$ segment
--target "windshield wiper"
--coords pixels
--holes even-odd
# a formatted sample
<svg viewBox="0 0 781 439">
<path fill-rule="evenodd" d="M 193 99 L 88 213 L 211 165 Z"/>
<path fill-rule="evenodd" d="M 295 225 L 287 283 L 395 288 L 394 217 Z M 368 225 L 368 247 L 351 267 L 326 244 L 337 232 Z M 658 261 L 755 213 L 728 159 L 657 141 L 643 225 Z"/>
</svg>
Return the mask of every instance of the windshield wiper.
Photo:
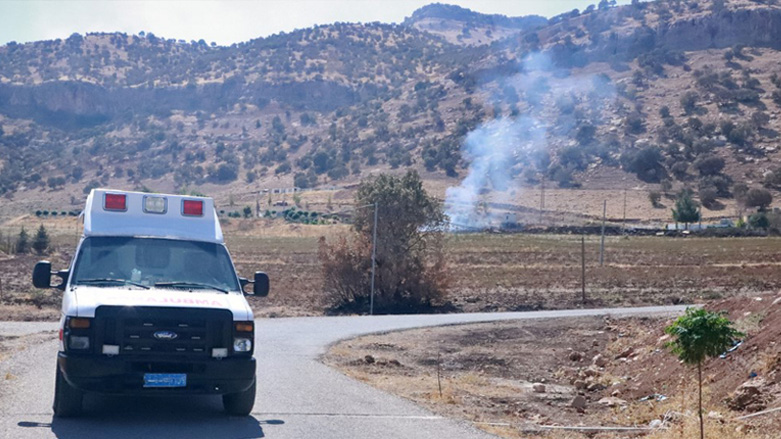
<svg viewBox="0 0 781 439">
<path fill-rule="evenodd" d="M 183 288 L 187 288 L 212 289 L 227 294 L 229 290 L 227 290 L 207 284 L 201 283 L 178 281 L 176 282 L 159 282 L 154 284 L 155 287 L 162 287 Z"/>
<path fill-rule="evenodd" d="M 130 281 L 125 279 L 107 278 L 97 278 L 91 279 L 78 280 L 75 285 L 84 284 L 88 284 L 111 283 L 118 283 L 136 286 L 145 289 L 149 289 L 150 287 L 137 282 Z"/>
</svg>

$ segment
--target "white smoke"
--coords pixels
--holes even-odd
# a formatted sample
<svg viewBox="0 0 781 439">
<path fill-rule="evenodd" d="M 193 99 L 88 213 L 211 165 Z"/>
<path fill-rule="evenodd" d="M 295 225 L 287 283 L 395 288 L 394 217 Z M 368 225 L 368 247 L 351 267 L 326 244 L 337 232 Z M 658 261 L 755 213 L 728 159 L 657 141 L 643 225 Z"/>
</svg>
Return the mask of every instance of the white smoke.
<svg viewBox="0 0 781 439">
<path fill-rule="evenodd" d="M 527 117 L 520 117 L 515 119 L 507 118 L 496 119 L 485 123 L 467 135 L 462 148 L 465 158 L 471 162 L 467 177 L 458 186 L 448 188 L 446 192 L 446 212 L 453 227 L 487 227 L 498 219 L 488 210 L 481 210 L 480 201 L 481 194 L 490 192 L 493 196 L 491 202 L 510 202 L 516 185 L 512 169 L 518 162 L 519 158 L 525 157 L 530 151 L 545 143 L 545 128 L 537 124 L 534 119 Z"/>
<path fill-rule="evenodd" d="M 597 75 L 570 76 L 568 71 L 556 69 L 548 55 L 541 53 L 533 53 L 524 58 L 517 74 L 499 78 L 490 78 L 486 83 L 492 83 L 500 88 L 510 84 L 519 94 L 526 97 L 527 105 L 519 115 L 512 117 L 502 117 L 483 123 L 467 135 L 462 145 L 462 155 L 470 164 L 467 175 L 459 185 L 447 189 L 445 207 L 452 229 L 492 227 L 503 220 L 502 215 L 488 207 L 488 203 L 511 203 L 517 199 L 520 189 L 518 176 L 521 166 L 530 164 L 532 152 L 548 151 L 548 126 L 537 117 L 544 109 L 539 96 L 546 96 L 548 103 L 555 102 L 560 97 L 577 97 L 576 102 L 585 101 L 588 112 L 586 118 L 596 123 L 605 102 L 615 99 L 615 88 L 606 77 Z M 580 122 L 574 114 L 558 114 L 555 127 L 558 133 L 573 132 Z M 495 104 L 504 104 L 502 93 L 487 90 Z"/>
</svg>

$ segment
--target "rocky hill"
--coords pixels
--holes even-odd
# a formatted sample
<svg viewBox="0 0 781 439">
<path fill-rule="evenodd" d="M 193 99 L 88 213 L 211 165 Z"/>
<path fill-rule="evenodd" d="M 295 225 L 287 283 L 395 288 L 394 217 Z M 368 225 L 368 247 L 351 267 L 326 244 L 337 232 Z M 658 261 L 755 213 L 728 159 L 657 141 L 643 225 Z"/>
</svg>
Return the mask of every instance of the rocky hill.
<svg viewBox="0 0 781 439">
<path fill-rule="evenodd" d="M 778 74 L 781 39 L 781 8 L 771 1 L 670 1 L 614 6 L 606 0 L 583 11 L 571 11 L 553 18 L 488 16 L 448 5 L 430 5 L 415 12 L 403 24 L 328 24 L 224 47 L 147 35 L 95 34 L 0 47 L 0 192 L 20 202 L 54 193 L 79 198 L 91 187 L 102 185 L 184 191 L 196 190 L 215 195 L 285 186 L 347 186 L 373 171 L 413 167 L 429 181 L 453 202 L 473 205 L 487 193 L 498 203 L 514 198 L 517 189 L 546 184 L 563 188 L 620 189 L 638 186 L 671 194 L 687 186 L 712 210 L 744 198 L 748 187 L 781 186 L 777 145 L 781 83 Z"/>
</svg>

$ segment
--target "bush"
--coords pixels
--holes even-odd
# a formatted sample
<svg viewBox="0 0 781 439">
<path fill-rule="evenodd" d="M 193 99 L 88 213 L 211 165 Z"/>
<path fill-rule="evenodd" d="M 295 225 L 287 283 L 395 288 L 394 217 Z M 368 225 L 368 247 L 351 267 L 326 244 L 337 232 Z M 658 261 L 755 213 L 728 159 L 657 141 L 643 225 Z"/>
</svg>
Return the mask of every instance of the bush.
<svg viewBox="0 0 781 439">
<path fill-rule="evenodd" d="M 658 147 L 650 146 L 634 152 L 630 151 L 624 153 L 621 158 L 624 169 L 637 175 L 639 179 L 648 182 L 659 182 L 665 175 L 664 168 L 662 164 L 663 157 L 661 151 Z"/>
<path fill-rule="evenodd" d="M 387 313 L 428 311 L 444 297 L 448 286 L 442 246 L 442 230 L 445 219 L 440 203 L 424 191 L 419 175 L 411 171 L 401 177 L 383 174 L 362 182 L 356 193 L 355 204 L 363 206 L 377 203 L 378 213 L 376 256 L 375 312 Z M 374 210 L 370 208 L 357 209 L 351 237 L 340 237 L 335 243 L 329 243 L 321 237 L 318 254 L 323 267 L 324 289 L 333 310 L 364 313 L 368 309 L 371 275 L 371 256 Z"/>
<path fill-rule="evenodd" d="M 707 176 L 719 174 L 723 170 L 725 163 L 723 159 L 717 156 L 711 155 L 707 155 L 699 158 L 694 162 L 694 167 L 699 171 L 700 175 Z"/>
<path fill-rule="evenodd" d="M 681 97 L 680 101 L 683 108 L 686 114 L 692 114 L 696 110 L 697 106 L 697 101 L 699 100 L 699 96 L 696 92 L 692 91 L 688 91 Z"/>
<path fill-rule="evenodd" d="M 700 187 L 699 193 L 699 197 L 702 205 L 710 209 L 711 208 L 716 207 L 718 194 L 717 190 L 713 187 L 710 186 Z"/>
<path fill-rule="evenodd" d="M 746 207 L 755 207 L 762 211 L 766 210 L 768 206 L 772 203 L 773 198 L 771 193 L 768 190 L 760 188 L 753 188 L 748 190 L 746 194 L 746 202 L 745 200 Z"/>
<path fill-rule="evenodd" d="M 660 192 L 656 191 L 651 191 L 649 194 L 649 200 L 654 208 L 660 207 L 660 203 L 662 195 Z"/>
<path fill-rule="evenodd" d="M 753 228 L 758 229 L 767 229 L 770 224 L 769 220 L 767 216 L 764 212 L 759 212 L 749 216 L 748 224 Z"/>
<path fill-rule="evenodd" d="M 688 163 L 684 162 L 676 162 L 670 169 L 673 175 L 679 180 L 683 180 L 687 177 Z"/>
</svg>

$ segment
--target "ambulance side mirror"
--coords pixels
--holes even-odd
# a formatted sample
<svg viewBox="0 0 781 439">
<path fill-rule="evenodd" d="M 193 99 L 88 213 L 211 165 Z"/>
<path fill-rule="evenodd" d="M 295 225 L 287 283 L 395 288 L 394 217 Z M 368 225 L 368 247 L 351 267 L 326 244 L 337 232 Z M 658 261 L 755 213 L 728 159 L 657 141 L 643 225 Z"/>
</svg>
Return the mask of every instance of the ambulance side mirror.
<svg viewBox="0 0 781 439">
<path fill-rule="evenodd" d="M 43 289 L 51 287 L 51 263 L 48 261 L 39 261 L 35 266 L 33 272 L 32 279 L 34 287 Z"/>
<path fill-rule="evenodd" d="M 256 272 L 254 276 L 254 280 L 253 291 L 254 295 L 262 297 L 266 297 L 269 293 L 270 287 L 270 282 L 269 278 L 267 274 L 263 272 Z"/>
</svg>

